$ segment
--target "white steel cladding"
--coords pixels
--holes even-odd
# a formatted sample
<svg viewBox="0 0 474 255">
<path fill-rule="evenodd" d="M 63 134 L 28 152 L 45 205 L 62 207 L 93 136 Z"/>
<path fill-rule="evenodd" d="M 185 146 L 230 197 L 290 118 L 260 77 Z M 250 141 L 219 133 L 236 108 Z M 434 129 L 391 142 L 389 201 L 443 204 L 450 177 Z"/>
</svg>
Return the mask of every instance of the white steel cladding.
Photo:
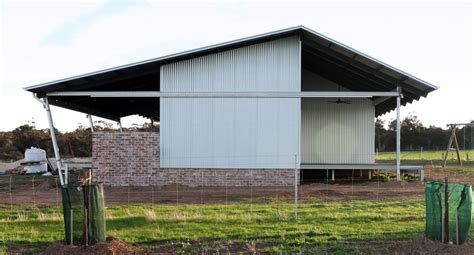
<svg viewBox="0 0 474 255">
<path fill-rule="evenodd" d="M 358 98 L 343 98 L 340 100 L 348 100 L 352 104 L 338 104 L 328 101 L 337 101 L 337 98 L 303 98 L 301 102 L 302 105 L 301 120 L 301 163 L 328 164 L 369 164 L 375 162 L 374 146 L 375 134 L 375 109 L 370 99 Z M 342 84 L 338 84 L 308 70 L 302 69 L 302 91 L 347 91 Z"/>
<path fill-rule="evenodd" d="M 329 101 L 334 101 L 337 99 L 319 98 L 302 98 L 302 146 L 301 153 L 302 163 L 351 164 L 367 164 L 374 163 L 374 138 L 375 126 L 374 121 L 375 113 L 375 109 L 372 105 L 372 101 L 368 99 L 341 99 L 344 100 L 349 100 L 352 104 L 337 104 Z"/>
<path fill-rule="evenodd" d="M 301 110 L 300 99 L 294 98 L 160 98 L 160 167 L 170 168 L 295 168 L 295 155 L 299 155 L 300 143 L 300 118 Z M 287 92 L 300 92 L 300 41 L 298 37 L 290 37 L 231 50 L 162 66 L 160 74 L 160 90 L 164 92 L 264 92 L 268 91 Z"/>
</svg>

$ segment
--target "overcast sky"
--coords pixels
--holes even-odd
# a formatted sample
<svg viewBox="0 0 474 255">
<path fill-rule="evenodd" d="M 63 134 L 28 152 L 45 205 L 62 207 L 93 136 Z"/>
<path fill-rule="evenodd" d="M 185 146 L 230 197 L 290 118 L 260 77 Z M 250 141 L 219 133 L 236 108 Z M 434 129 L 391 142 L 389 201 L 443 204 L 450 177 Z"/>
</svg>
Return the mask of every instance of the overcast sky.
<svg viewBox="0 0 474 255">
<path fill-rule="evenodd" d="M 468 2 L 421 2 L 417 3 L 335 2 L 303 2 L 221 3 L 217 2 L 199 3 L 130 1 L 44 2 L 1 1 L 0 130 L 7 131 L 34 119 L 39 128 L 47 128 L 46 115 L 40 103 L 21 88 L 28 86 L 195 48 L 298 25 L 303 25 L 440 87 L 426 98 L 402 108 L 402 117 L 411 112 L 419 116 L 423 123 L 444 126 L 448 123 L 474 120 L 473 35 L 472 4 Z M 87 125 L 86 115 L 53 106 L 53 115 L 56 127 L 61 130 L 74 130 L 79 123 Z M 128 117 L 123 120 L 125 126 L 144 120 L 137 117 Z M 393 111 L 382 117 L 389 120 L 395 116 Z"/>
</svg>

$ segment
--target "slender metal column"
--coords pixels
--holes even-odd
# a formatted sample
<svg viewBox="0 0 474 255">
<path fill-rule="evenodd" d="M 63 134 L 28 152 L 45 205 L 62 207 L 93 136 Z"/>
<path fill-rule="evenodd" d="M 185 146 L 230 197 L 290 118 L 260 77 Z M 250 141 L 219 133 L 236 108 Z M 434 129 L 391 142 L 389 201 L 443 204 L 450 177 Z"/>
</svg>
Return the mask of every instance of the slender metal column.
<svg viewBox="0 0 474 255">
<path fill-rule="evenodd" d="M 94 132 L 93 122 L 91 114 L 87 114 L 87 117 L 89 120 L 91 132 Z"/>
<path fill-rule="evenodd" d="M 62 174 L 62 163 L 56 137 L 53 121 L 51 111 L 49 105 L 48 100 L 46 97 L 42 99 L 44 103 L 43 105 L 47 113 L 47 115 L 50 131 L 54 152 L 56 161 L 57 168 L 60 179 L 61 185 L 64 185 L 64 182 Z"/>
<path fill-rule="evenodd" d="M 298 164 L 297 155 L 295 155 L 295 159 L 294 178 L 294 217 L 296 221 L 298 218 L 298 187 L 299 183 L 298 174 Z"/>
<path fill-rule="evenodd" d="M 123 132 L 122 123 L 121 125 L 121 120 L 119 119 L 120 120 L 116 123 L 120 126 L 119 127 L 120 132 Z"/>
<path fill-rule="evenodd" d="M 397 181 L 400 181 L 400 134 L 401 125 L 400 120 L 400 112 L 401 98 L 401 94 L 399 94 L 396 99 L 397 103 L 396 113 L 397 117 L 396 124 L 396 167 Z M 401 92 L 400 88 L 398 87 L 397 89 L 399 93 Z"/>
</svg>

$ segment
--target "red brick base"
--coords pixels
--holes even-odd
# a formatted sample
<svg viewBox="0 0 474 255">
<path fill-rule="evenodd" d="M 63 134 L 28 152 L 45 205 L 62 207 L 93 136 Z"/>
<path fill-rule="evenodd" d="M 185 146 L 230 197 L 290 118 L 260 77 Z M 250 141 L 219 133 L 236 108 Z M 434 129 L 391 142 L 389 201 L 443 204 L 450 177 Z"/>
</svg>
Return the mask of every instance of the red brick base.
<svg viewBox="0 0 474 255">
<path fill-rule="evenodd" d="M 92 147 L 93 177 L 95 181 L 103 182 L 105 185 L 116 186 L 160 186 L 174 184 L 178 184 L 190 186 L 293 186 L 295 179 L 293 169 L 200 169 L 160 168 L 159 158 L 160 156 L 159 133 L 153 132 L 94 132 L 92 138 Z M 299 181 L 299 170 L 297 178 Z"/>
</svg>

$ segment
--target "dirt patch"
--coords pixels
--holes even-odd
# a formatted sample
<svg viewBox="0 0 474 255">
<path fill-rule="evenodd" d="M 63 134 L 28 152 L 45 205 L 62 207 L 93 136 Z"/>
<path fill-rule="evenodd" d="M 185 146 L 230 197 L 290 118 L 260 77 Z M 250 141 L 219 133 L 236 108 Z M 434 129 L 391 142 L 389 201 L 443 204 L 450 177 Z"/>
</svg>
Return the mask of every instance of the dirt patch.
<svg viewBox="0 0 474 255">
<path fill-rule="evenodd" d="M 267 248 L 274 246 L 275 244 L 260 242 L 259 243 L 253 242 L 235 242 L 231 240 L 209 239 L 199 241 L 195 240 L 181 241 L 177 242 L 173 241 L 159 241 L 146 244 L 147 251 L 152 254 L 260 254 Z"/>
<path fill-rule="evenodd" d="M 428 180 L 433 180 L 442 181 L 445 177 L 449 177 L 449 181 L 452 182 L 464 183 L 474 185 L 474 161 L 464 162 L 462 167 L 456 164 L 448 165 L 444 168 L 438 165 L 434 165 L 427 168 L 426 173 Z"/>
<path fill-rule="evenodd" d="M 130 245 L 123 242 L 113 237 L 108 237 L 104 243 L 100 243 L 95 245 L 87 246 L 66 245 L 63 241 L 58 241 L 50 245 L 42 254 L 48 255 L 57 254 L 69 254 L 73 255 L 92 254 L 132 254 L 141 253 L 142 250 L 136 245 Z"/>
<path fill-rule="evenodd" d="M 8 245 L 7 254 L 37 254 L 43 252 L 41 251 L 45 251 L 49 244 L 45 243 L 35 243 L 33 244 L 10 244 Z"/>
<path fill-rule="evenodd" d="M 400 242 L 392 243 L 388 245 L 381 250 L 376 253 L 383 254 L 421 254 L 425 255 L 426 254 L 473 254 L 474 248 L 474 241 L 470 241 L 462 245 L 445 244 L 440 242 L 430 240 L 425 237 L 419 237 L 419 238 L 412 240 Z"/>
<path fill-rule="evenodd" d="M 70 254 L 74 255 L 93 254 L 175 254 L 179 253 L 190 254 L 256 254 L 265 253 L 265 249 L 279 245 L 275 243 L 250 242 L 246 243 L 239 242 L 235 243 L 230 240 L 204 240 L 198 241 L 194 240 L 184 241 L 160 241 L 138 245 L 133 245 L 127 244 L 113 237 L 109 237 L 105 243 L 95 245 L 86 247 L 65 245 L 62 241 L 58 241 L 48 246 L 47 244 L 15 245 L 9 247 L 8 254 L 42 254 L 46 255 L 55 254 Z M 362 253 L 373 254 L 412 254 L 417 255 L 440 254 L 456 254 L 460 255 L 469 254 L 473 254 L 474 248 L 474 241 L 469 241 L 462 245 L 445 244 L 440 242 L 430 240 L 424 237 L 420 237 L 412 240 L 390 242 L 384 246 L 377 242 L 366 241 L 363 243 L 348 245 L 346 252 L 353 251 L 354 246 L 366 247 Z M 303 247 L 310 250 L 315 248 L 326 253 L 331 253 L 332 245 L 321 247 Z"/>
</svg>

